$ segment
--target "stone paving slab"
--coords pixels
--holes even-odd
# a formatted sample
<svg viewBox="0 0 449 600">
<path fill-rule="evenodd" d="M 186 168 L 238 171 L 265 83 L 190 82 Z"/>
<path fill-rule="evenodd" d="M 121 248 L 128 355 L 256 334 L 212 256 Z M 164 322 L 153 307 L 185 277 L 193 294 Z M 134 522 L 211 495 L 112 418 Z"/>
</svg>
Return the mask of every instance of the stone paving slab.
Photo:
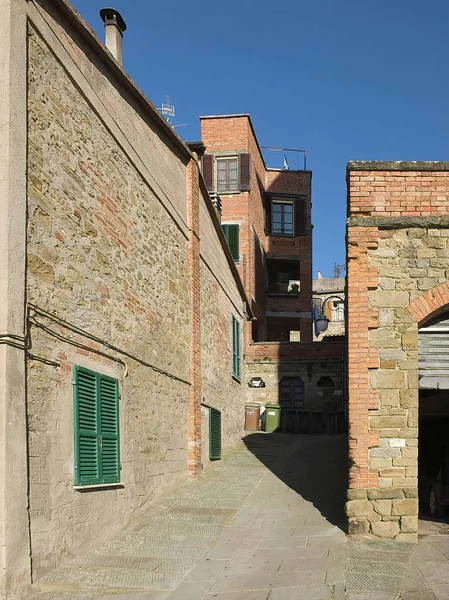
<svg viewBox="0 0 449 600">
<path fill-rule="evenodd" d="M 102 545 L 94 551 L 70 561 L 41 580 L 39 584 L 43 590 L 33 600 L 449 600 L 449 536 L 436 535 L 445 528 L 433 524 L 418 545 L 379 540 L 355 539 L 347 540 L 343 530 L 344 476 L 346 468 L 346 438 L 337 436 L 307 436 L 252 434 L 242 444 L 206 470 L 202 476 L 152 508 L 148 515 L 141 515 L 129 531 Z"/>
</svg>

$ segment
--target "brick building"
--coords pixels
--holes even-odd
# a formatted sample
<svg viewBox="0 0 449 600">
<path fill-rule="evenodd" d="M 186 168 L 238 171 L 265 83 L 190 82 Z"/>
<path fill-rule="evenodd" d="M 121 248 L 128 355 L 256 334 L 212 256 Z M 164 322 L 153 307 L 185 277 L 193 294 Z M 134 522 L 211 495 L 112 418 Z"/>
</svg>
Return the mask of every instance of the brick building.
<svg viewBox="0 0 449 600">
<path fill-rule="evenodd" d="M 77 555 L 125 526 L 130 516 L 201 469 L 209 460 L 209 441 L 213 457 L 220 453 L 218 437 L 209 440 L 208 422 L 221 418 L 221 439 L 225 448 L 241 439 L 246 395 L 243 338 L 246 319 L 251 310 L 223 232 L 193 154 L 121 68 L 119 51 L 113 56 L 65 0 L 17 0 L 0 3 L 2 87 L 0 91 L 0 201 L 2 218 L 0 224 L 0 459 L 0 537 L 2 541 L 0 598 L 23 598 L 30 583 L 65 558 Z M 105 19 L 117 51 L 123 24 L 118 14 L 106 10 Z"/>
<path fill-rule="evenodd" d="M 286 416 L 296 415 L 296 426 L 288 429 L 297 431 L 302 418 L 301 432 L 336 431 L 335 415 L 344 413 L 343 338 L 317 345 L 312 340 L 312 277 L 311 172 L 306 170 L 267 169 L 249 114 L 201 117 L 201 126 L 203 175 L 208 188 L 221 206 L 223 227 L 254 315 L 246 336 L 245 360 L 248 378 L 261 378 L 265 385 L 261 388 L 248 387 L 248 401 L 262 403 L 271 402 L 280 403 Z"/>
<path fill-rule="evenodd" d="M 295 331 L 303 342 L 311 340 L 311 251 L 312 247 L 311 208 L 311 171 L 267 169 L 249 114 L 201 117 L 201 137 L 205 147 L 203 159 L 203 174 L 208 189 L 220 195 L 222 210 L 222 225 L 228 238 L 244 287 L 252 303 L 252 308 L 255 318 L 248 329 L 247 341 L 289 341 Z"/>
<path fill-rule="evenodd" d="M 445 162 L 355 162 L 348 164 L 347 288 L 348 306 L 347 331 L 348 343 L 350 476 L 347 509 L 350 533 L 362 533 L 404 541 L 417 541 L 419 500 L 432 506 L 430 495 L 439 469 L 443 466 L 442 453 L 449 441 L 448 365 L 447 361 L 449 304 L 449 164 Z"/>
</svg>

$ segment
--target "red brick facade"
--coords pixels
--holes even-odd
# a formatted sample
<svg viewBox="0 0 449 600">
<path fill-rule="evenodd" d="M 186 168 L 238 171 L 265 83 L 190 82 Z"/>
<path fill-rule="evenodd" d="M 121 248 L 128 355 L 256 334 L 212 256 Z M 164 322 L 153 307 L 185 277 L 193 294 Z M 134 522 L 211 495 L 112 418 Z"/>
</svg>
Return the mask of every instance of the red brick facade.
<svg viewBox="0 0 449 600">
<path fill-rule="evenodd" d="M 266 168 L 250 119 L 247 114 L 221 117 L 203 117 L 201 121 L 201 134 L 207 153 L 215 157 L 250 154 L 250 191 L 220 193 L 222 204 L 222 223 L 239 223 L 240 260 L 237 266 L 247 295 L 253 300 L 252 309 L 257 319 L 247 330 L 247 342 L 271 340 L 288 341 L 289 331 L 300 331 L 301 341 L 312 341 L 311 314 L 311 171 L 291 171 Z M 303 232 L 299 235 L 273 235 L 269 229 L 267 214 L 270 209 L 266 199 L 277 193 L 287 201 L 300 197 L 304 199 Z M 294 269 L 299 272 L 300 294 L 267 298 L 267 287 L 269 276 L 270 264 L 272 260 L 285 261 L 276 263 L 278 269 Z"/>
<path fill-rule="evenodd" d="M 347 509 L 350 533 L 365 533 L 405 541 L 416 541 L 418 506 L 418 436 L 419 414 L 418 327 L 449 307 L 448 263 L 449 213 L 449 163 L 373 163 L 355 162 L 348 165 L 347 287 L 348 312 L 347 317 L 350 477 Z"/>
</svg>

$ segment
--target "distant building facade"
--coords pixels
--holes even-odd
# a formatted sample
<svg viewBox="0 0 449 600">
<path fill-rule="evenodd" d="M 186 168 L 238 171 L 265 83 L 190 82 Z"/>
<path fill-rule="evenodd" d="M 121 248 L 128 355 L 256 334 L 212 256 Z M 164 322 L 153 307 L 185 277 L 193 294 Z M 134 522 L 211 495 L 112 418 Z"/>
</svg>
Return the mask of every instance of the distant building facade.
<svg viewBox="0 0 449 600">
<path fill-rule="evenodd" d="M 328 321 L 328 325 L 327 329 L 318 335 L 314 327 L 314 339 L 319 341 L 328 336 L 343 336 L 345 333 L 345 278 L 341 277 L 325 278 L 321 276 L 312 281 L 313 304 L 317 307 L 317 313 L 324 316 Z"/>
<path fill-rule="evenodd" d="M 311 172 L 306 170 L 271 169 L 266 167 L 249 114 L 201 117 L 202 158 L 203 174 L 207 186 L 214 198 L 218 195 L 222 213 L 222 226 L 226 235 L 254 315 L 246 336 L 245 355 L 249 402 L 281 404 L 282 409 L 282 430 L 300 432 L 333 433 L 344 426 L 344 342 L 342 338 L 318 344 L 312 341 L 312 275 Z M 251 387 L 251 380 L 262 380 L 263 387 Z M 337 424 L 337 413 L 341 423 Z"/>
</svg>

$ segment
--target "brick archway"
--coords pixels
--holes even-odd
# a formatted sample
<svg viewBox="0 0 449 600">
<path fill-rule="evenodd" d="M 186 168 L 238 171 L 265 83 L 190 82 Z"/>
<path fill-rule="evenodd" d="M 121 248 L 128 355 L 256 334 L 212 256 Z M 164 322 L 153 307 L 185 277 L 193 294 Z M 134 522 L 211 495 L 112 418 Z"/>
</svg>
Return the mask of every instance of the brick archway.
<svg viewBox="0 0 449 600">
<path fill-rule="evenodd" d="M 420 325 L 431 318 L 446 310 L 449 303 L 449 280 L 424 293 L 408 305 L 408 310 L 417 323 Z"/>
</svg>

